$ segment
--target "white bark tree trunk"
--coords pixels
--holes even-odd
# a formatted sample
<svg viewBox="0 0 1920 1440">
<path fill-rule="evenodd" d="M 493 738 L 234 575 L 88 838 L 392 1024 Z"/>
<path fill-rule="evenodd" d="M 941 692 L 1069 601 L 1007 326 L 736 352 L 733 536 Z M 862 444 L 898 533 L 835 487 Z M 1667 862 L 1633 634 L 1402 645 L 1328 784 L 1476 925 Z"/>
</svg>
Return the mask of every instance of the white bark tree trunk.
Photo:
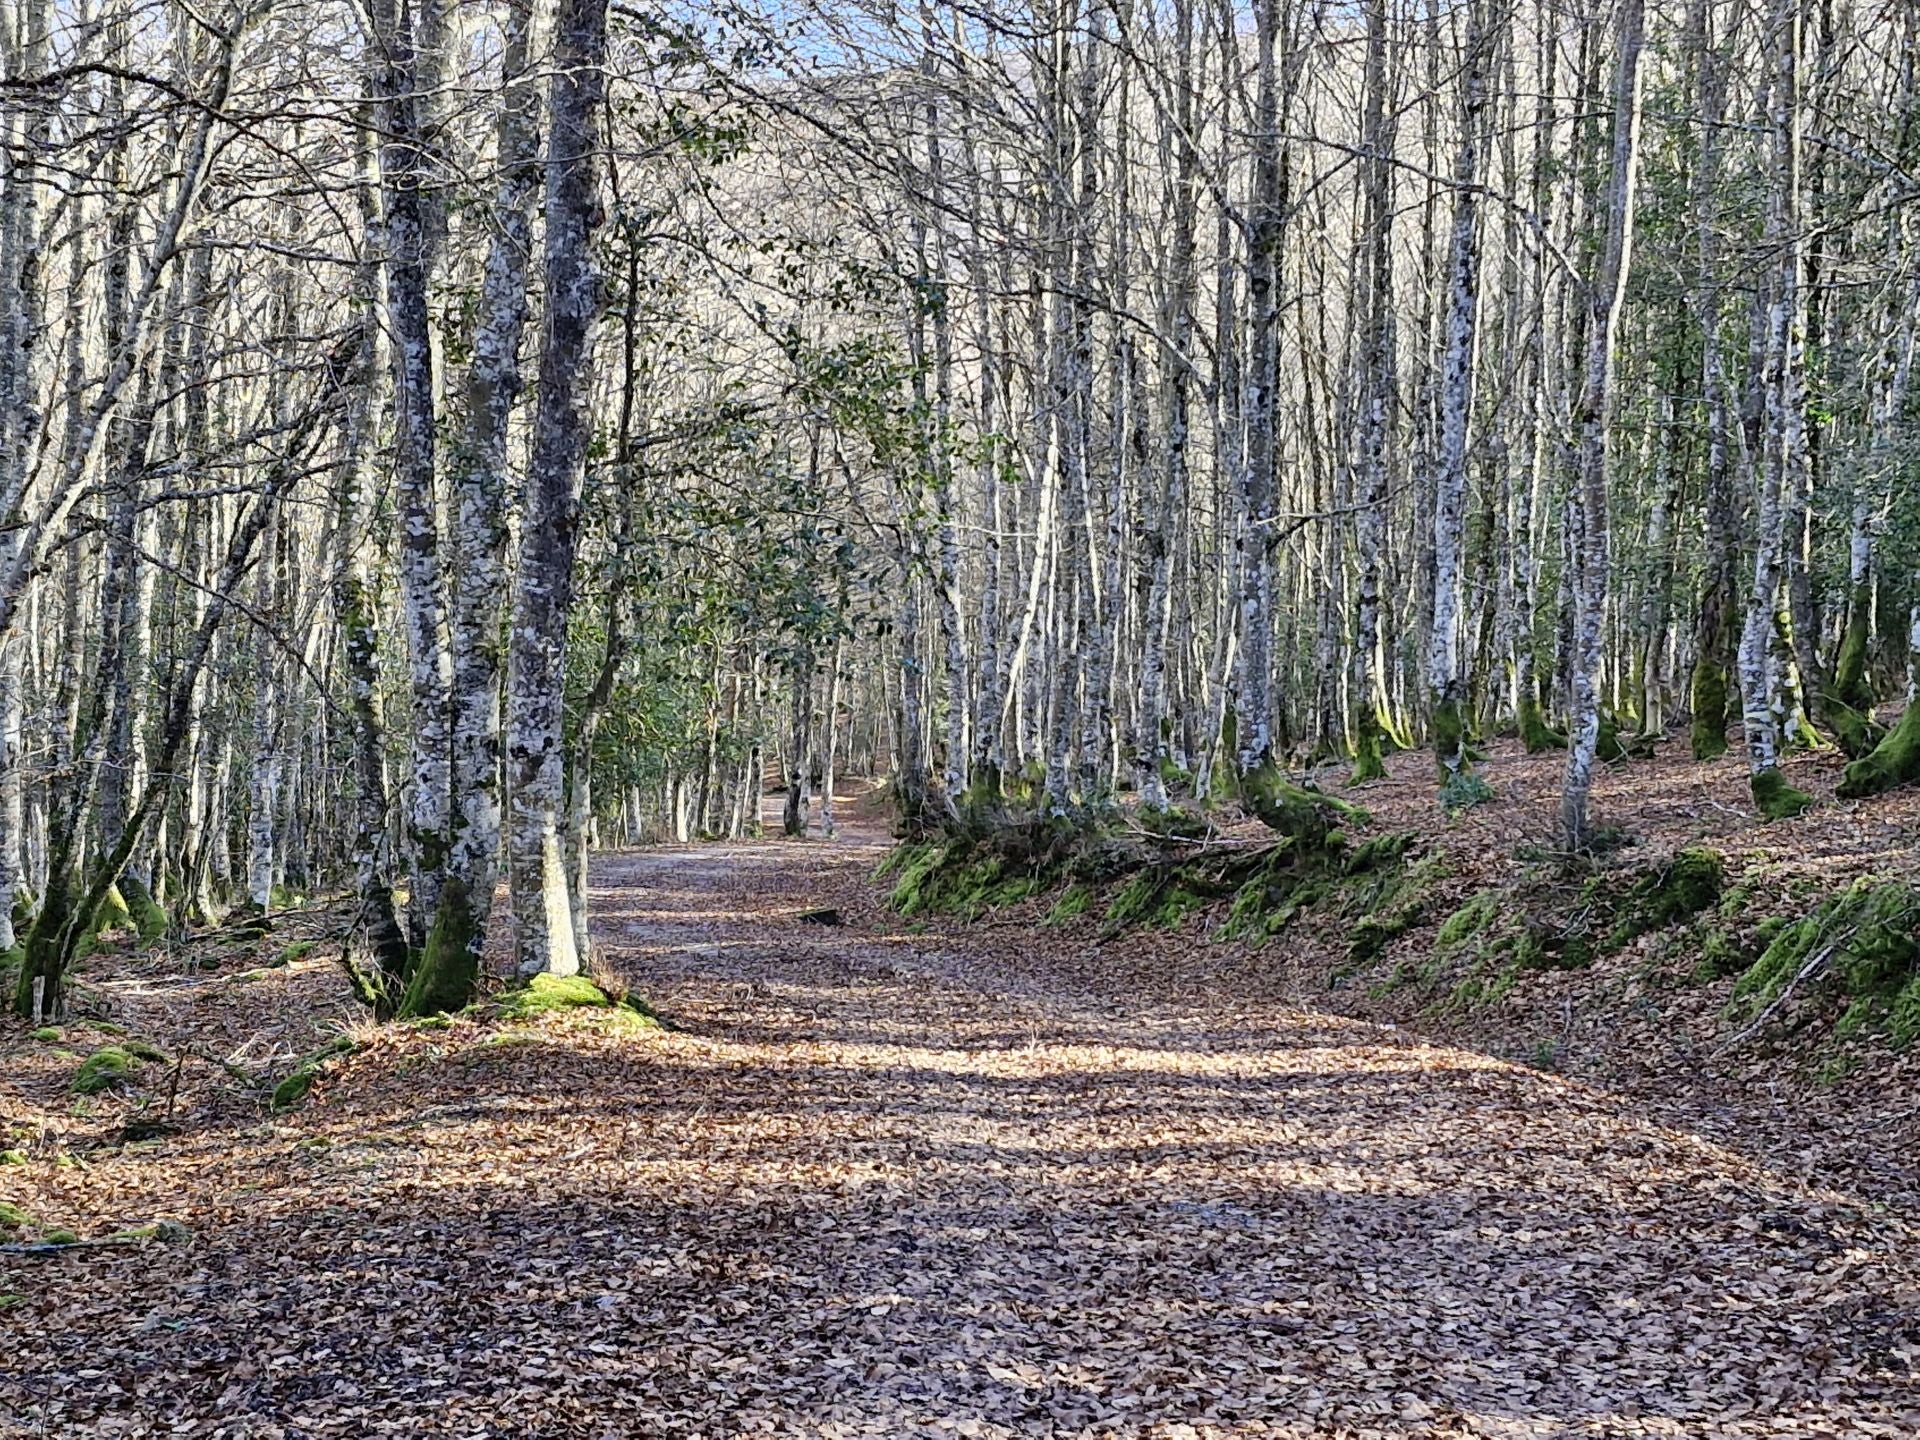
<svg viewBox="0 0 1920 1440">
<path fill-rule="evenodd" d="M 1640 61 L 1643 37 L 1644 0 L 1622 0 L 1615 30 L 1617 48 L 1607 226 L 1597 271 L 1588 285 L 1588 334 L 1582 386 L 1575 416 L 1580 443 L 1577 489 L 1579 531 L 1573 566 L 1574 629 L 1570 676 L 1569 741 L 1561 809 L 1563 840 L 1571 852 L 1584 849 L 1590 841 L 1589 798 L 1599 739 L 1602 633 L 1609 578 L 1608 448 L 1612 413 L 1616 334 L 1632 261 L 1641 113 Z"/>
<path fill-rule="evenodd" d="M 590 244 L 599 216 L 597 145 L 605 82 L 606 0 L 561 0 L 555 27 L 555 67 L 550 84 L 544 261 L 546 305 L 526 517 L 520 543 L 509 657 L 507 763 L 512 786 L 509 849 L 519 974 L 577 974 L 585 947 L 574 928 L 562 842 L 565 754 L 562 730 L 568 619 L 571 612 L 582 472 L 590 426 L 583 409 L 584 384 L 602 294 Z"/>
</svg>

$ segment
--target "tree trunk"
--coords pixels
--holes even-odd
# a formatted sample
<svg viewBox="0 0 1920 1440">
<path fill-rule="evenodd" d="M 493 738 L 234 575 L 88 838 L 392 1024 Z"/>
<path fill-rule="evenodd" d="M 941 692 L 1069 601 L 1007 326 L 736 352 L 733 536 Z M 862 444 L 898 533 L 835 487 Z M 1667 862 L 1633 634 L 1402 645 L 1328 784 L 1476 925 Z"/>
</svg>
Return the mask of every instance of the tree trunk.
<svg viewBox="0 0 1920 1440">
<path fill-rule="evenodd" d="M 590 243 L 600 214 L 596 150 L 604 87 L 607 0 L 561 0 L 555 31 L 555 69 L 550 84 L 544 256 L 546 304 L 526 516 L 520 543 L 509 660 L 507 765 L 511 782 L 510 868 L 516 925 L 516 959 L 519 975 L 577 973 L 583 956 L 574 930 L 562 844 L 565 751 L 562 730 L 567 640 L 579 522 L 581 477 L 589 430 L 582 393 L 601 296 Z"/>
</svg>

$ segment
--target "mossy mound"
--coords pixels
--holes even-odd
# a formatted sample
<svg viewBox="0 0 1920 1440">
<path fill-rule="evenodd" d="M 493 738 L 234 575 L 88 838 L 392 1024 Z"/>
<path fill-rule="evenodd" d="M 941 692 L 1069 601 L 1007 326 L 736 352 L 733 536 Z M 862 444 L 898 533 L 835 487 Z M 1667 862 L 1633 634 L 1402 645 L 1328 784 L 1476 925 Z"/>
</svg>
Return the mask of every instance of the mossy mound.
<svg viewBox="0 0 1920 1440">
<path fill-rule="evenodd" d="M 1634 880 L 1616 905 L 1617 920 L 1607 936 L 1606 947 L 1617 950 L 1642 935 L 1671 927 L 1719 904 L 1725 883 L 1725 865 L 1720 853 L 1705 847 L 1688 847 Z"/>
<path fill-rule="evenodd" d="M 1074 882 L 1095 884 L 1130 875 L 1150 859 L 1162 839 L 1207 832 L 1205 819 L 1171 808 L 1157 813 L 1144 841 L 1115 836 L 1103 822 L 1065 817 L 1035 817 L 1012 822 L 981 834 L 959 832 L 898 846 L 880 866 L 877 876 L 893 880 L 887 904 L 904 917 L 946 913 L 967 920 Z"/>
<path fill-rule="evenodd" d="M 1846 998 L 1851 1030 L 1879 1020 L 1892 1044 L 1903 1048 L 1920 1035 L 1920 891 L 1902 881 L 1863 879 L 1819 904 L 1810 914 L 1769 927 L 1767 947 L 1736 983 L 1730 1013 L 1742 1017 L 1755 1017 L 1797 985 L 1807 992 Z"/>
<path fill-rule="evenodd" d="M 1369 838 L 1358 846 L 1349 846 L 1343 832 L 1333 831 L 1316 848 L 1286 841 L 1255 854 L 1238 879 L 1221 933 L 1224 938 L 1263 940 L 1279 934 L 1309 909 L 1336 911 L 1360 924 L 1377 915 L 1397 892 L 1397 881 L 1406 854 L 1416 838 L 1412 832 L 1397 832 Z M 1359 941 L 1364 950 L 1371 938 Z"/>
<path fill-rule="evenodd" d="M 620 1014 L 653 1029 L 663 1028 L 659 1016 L 635 996 L 615 996 L 585 975 L 563 976 L 537 973 L 523 986 L 504 992 L 494 1004 L 495 1013 L 502 1019 L 513 1021 L 530 1021 L 554 1013 L 582 1010 Z"/>
<path fill-rule="evenodd" d="M 12 1202 L 0 1201 L 0 1230 L 11 1230 L 34 1223 L 30 1213 Z"/>
<path fill-rule="evenodd" d="M 958 838 L 904 845 L 895 852 L 900 861 L 892 872 L 897 878 L 888 898 L 890 906 L 904 917 L 943 912 L 971 920 L 985 911 L 1018 902 L 1047 887 L 1048 866 L 1025 869 L 1012 857 L 996 852 L 991 843 Z"/>
<path fill-rule="evenodd" d="M 1111 934 L 1132 926 L 1143 925 L 1172 929 L 1216 897 L 1189 883 L 1181 873 L 1186 867 L 1166 867 L 1150 866 L 1139 871 L 1114 894 L 1107 906 L 1104 929 Z"/>
<path fill-rule="evenodd" d="M 1370 864 L 1349 872 L 1340 902 L 1346 913 L 1357 915 L 1348 935 L 1347 963 L 1356 967 L 1370 964 L 1379 958 L 1393 941 L 1413 930 L 1428 918 L 1430 890 L 1434 882 L 1444 877 L 1444 864 L 1435 857 L 1407 866 L 1392 863 Z"/>
<path fill-rule="evenodd" d="M 358 1042 L 343 1033 L 303 1057 L 292 1071 L 276 1085 L 271 1097 L 271 1109 L 282 1111 L 298 1106 L 307 1096 L 314 1082 L 328 1063 L 357 1049 Z"/>
<path fill-rule="evenodd" d="M 1040 817 L 1012 823 L 985 834 L 957 833 L 900 845 L 882 863 L 877 876 L 892 881 L 887 903 L 904 917 L 946 913 L 966 920 L 1038 895 L 1060 892 L 1045 921 L 1062 925 L 1099 907 L 1106 933 L 1141 925 L 1171 928 L 1220 901 L 1231 901 L 1224 933 L 1255 939 L 1277 932 L 1304 908 L 1357 875 L 1399 862 L 1413 836 L 1380 836 L 1354 847 L 1345 827 L 1369 823 L 1366 811 L 1280 777 L 1265 766 L 1242 785 L 1279 838 L 1269 845 L 1209 844 L 1216 831 L 1206 816 L 1177 806 L 1142 812 L 1137 829 L 1119 834 L 1100 817 Z"/>
<path fill-rule="evenodd" d="M 1068 886 L 1047 913 L 1044 923 L 1051 925 L 1065 924 L 1086 913 L 1092 904 L 1093 896 L 1092 888 L 1086 884 L 1076 883 Z"/>
<path fill-rule="evenodd" d="M 74 1094 L 95 1095 L 113 1089 L 123 1088 L 133 1083 L 142 1058 L 129 1048 L 115 1045 L 102 1047 L 83 1059 L 68 1087 Z"/>
<path fill-rule="evenodd" d="M 1449 998 L 1453 1004 L 1488 1003 L 1509 991 L 1525 971 L 1581 970 L 1643 935 L 1679 929 L 1720 904 L 1725 878 L 1724 861 L 1717 852 L 1699 846 L 1644 865 L 1608 869 L 1579 878 L 1558 867 L 1542 866 L 1511 886 L 1481 890 L 1469 896 L 1437 926 L 1426 963 L 1396 977 L 1396 983 L 1416 978 L 1434 982 L 1444 975 L 1460 976 Z"/>
</svg>

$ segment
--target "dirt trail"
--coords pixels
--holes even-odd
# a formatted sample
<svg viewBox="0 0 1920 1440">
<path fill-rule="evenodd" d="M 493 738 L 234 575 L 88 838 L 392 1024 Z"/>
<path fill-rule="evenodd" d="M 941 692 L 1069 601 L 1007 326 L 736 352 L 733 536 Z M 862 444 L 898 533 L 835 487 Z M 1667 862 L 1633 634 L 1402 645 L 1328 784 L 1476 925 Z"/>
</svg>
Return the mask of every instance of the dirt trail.
<svg viewBox="0 0 1920 1440">
<path fill-rule="evenodd" d="M 197 1233 L 191 1245 L 72 1256 L 1 1316 L 0 1411 L 21 1435 L 460 1436 L 1846 1436 L 1920 1433 L 1911 1219 L 1766 1169 L 1590 1088 L 1382 1030 L 1275 1007 L 1137 1007 L 1120 995 L 1049 987 L 1039 939 L 910 935 L 856 904 L 882 838 L 854 829 L 832 845 L 771 842 L 608 856 L 592 897 L 608 958 L 680 1028 L 663 1037 L 610 1036 L 571 1022 L 506 1037 L 469 1024 L 378 1040 L 324 1082 L 298 1117 L 114 1163 L 122 1211 L 160 1189 Z M 793 912 L 819 901 L 846 905 L 847 925 L 801 924 Z"/>
</svg>

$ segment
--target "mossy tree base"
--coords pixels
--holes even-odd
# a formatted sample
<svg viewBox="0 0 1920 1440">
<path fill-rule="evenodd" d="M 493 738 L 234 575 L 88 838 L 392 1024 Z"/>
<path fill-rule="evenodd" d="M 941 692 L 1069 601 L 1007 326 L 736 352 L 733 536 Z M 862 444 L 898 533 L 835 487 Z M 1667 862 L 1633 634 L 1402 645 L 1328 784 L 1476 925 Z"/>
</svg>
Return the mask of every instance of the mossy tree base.
<svg viewBox="0 0 1920 1440">
<path fill-rule="evenodd" d="M 1813 804 L 1812 797 L 1789 784 L 1776 768 L 1755 773 L 1751 780 L 1751 791 L 1755 804 L 1762 816 L 1769 820 L 1781 820 L 1797 816 Z"/>
<path fill-rule="evenodd" d="M 1897 723 L 1868 754 L 1846 766 L 1836 792 L 1843 799 L 1865 798 L 1920 780 L 1920 702 L 1909 705 Z"/>
<path fill-rule="evenodd" d="M 1518 728 L 1523 747 L 1530 755 L 1555 750 L 1565 750 L 1568 741 L 1564 733 L 1554 729 L 1549 725 L 1537 700 L 1528 699 L 1521 702 L 1518 715 Z"/>
<path fill-rule="evenodd" d="M 478 924 L 464 882 L 450 877 L 444 885 L 432 930 L 408 981 L 396 1013 L 403 1019 L 456 1011 L 470 1003 L 478 987 L 480 963 Z"/>
<path fill-rule="evenodd" d="M 170 918 L 166 909 L 157 902 L 145 884 L 132 876 L 124 876 L 118 887 L 128 920 L 142 945 L 152 945 L 164 937 L 169 929 Z"/>
<path fill-rule="evenodd" d="M 1348 781 L 1351 786 L 1385 778 L 1386 773 L 1383 757 L 1384 730 L 1374 709 L 1371 705 L 1362 707 L 1357 719 L 1353 766 Z"/>
<path fill-rule="evenodd" d="M 1871 753 L 1888 733 L 1861 710 L 1836 699 L 1828 698 L 1822 707 L 1823 715 L 1842 753 L 1853 759 L 1863 758 Z"/>
<path fill-rule="evenodd" d="M 532 1020 L 548 1014 L 574 1010 L 618 1012 L 651 1028 L 664 1028 L 657 1014 L 643 1002 L 631 995 L 617 997 L 585 975 L 560 976 L 542 973 L 532 977 L 526 985 L 508 991 L 499 998 L 495 1007 L 500 1018 L 518 1021 Z"/>
</svg>

